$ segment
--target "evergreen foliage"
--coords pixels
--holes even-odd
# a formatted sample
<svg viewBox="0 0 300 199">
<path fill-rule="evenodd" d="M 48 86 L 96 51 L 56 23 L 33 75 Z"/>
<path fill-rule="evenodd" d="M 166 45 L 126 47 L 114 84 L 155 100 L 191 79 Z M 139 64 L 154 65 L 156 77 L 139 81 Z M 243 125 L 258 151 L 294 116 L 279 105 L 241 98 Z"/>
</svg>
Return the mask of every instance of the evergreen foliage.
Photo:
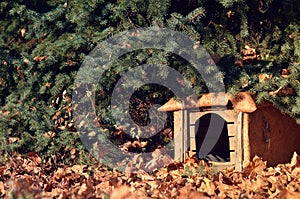
<svg viewBox="0 0 300 199">
<path fill-rule="evenodd" d="M 283 112 L 292 116 L 300 123 L 300 15 L 297 5 L 298 0 L 206 0 L 202 1 L 192 0 L 187 1 L 173 0 L 148 0 L 144 1 L 132 0 L 105 1 L 99 0 L 83 1 L 79 0 L 67 1 L 58 0 L 40 1 L 18 0 L 16 1 L 1 1 L 0 6 L 0 125 L 0 151 L 10 152 L 17 151 L 23 153 L 34 151 L 48 156 L 75 148 L 82 149 L 79 139 L 73 126 L 71 111 L 71 96 L 75 76 L 85 57 L 99 42 L 124 30 L 153 26 L 163 27 L 182 32 L 199 42 L 210 54 L 221 58 L 217 64 L 222 73 L 227 92 L 234 93 L 241 90 L 249 90 L 255 95 L 258 103 L 270 101 Z M 198 94 L 207 92 L 206 86 L 185 61 L 167 52 L 152 49 L 128 53 L 115 62 L 107 72 L 106 79 L 101 79 L 97 100 L 98 119 L 103 124 L 113 124 L 114 122 L 107 107 L 113 87 L 121 76 L 132 67 L 147 63 L 160 63 L 170 65 L 185 75 L 191 82 Z M 166 88 L 144 86 L 145 91 L 141 93 L 153 96 L 153 92 L 159 95 L 158 103 L 163 103 L 173 96 Z M 237 60 L 242 59 L 241 52 L 246 46 L 255 49 L 258 56 L 255 60 L 244 60 L 242 65 L 237 65 Z M 163 76 L 168 76 L 164 70 L 157 72 Z M 262 74 L 268 77 L 263 80 L 259 78 Z M 210 67 L 205 70 L 209 73 Z"/>
</svg>

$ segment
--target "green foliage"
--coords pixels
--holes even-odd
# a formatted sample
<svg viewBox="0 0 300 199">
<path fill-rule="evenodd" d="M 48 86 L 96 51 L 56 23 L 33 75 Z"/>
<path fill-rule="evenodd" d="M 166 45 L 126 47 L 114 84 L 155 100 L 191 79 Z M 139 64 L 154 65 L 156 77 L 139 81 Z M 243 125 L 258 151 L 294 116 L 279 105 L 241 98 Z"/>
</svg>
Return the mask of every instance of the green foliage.
<svg viewBox="0 0 300 199">
<path fill-rule="evenodd" d="M 0 150 L 8 152 L 17 151 L 23 153 L 34 151 L 47 156 L 61 152 L 74 147 L 82 150 L 82 146 L 74 128 L 70 109 L 74 77 L 86 55 L 100 42 L 121 31 L 134 28 L 154 26 L 163 27 L 182 32 L 191 37 L 201 45 L 212 55 L 218 54 L 221 58 L 217 65 L 223 74 L 211 78 L 216 81 L 223 77 L 227 92 L 234 93 L 240 90 L 248 90 L 255 94 L 259 103 L 269 101 L 284 112 L 294 117 L 300 124 L 300 76 L 300 44 L 299 11 L 296 0 L 281 1 L 277 0 L 207 0 L 203 1 L 151 0 L 142 1 L 132 0 L 105 1 L 101 0 L 83 1 L 61 1 L 57 0 L 41 1 L 18 0 L 16 1 L 1 1 L 0 6 L 0 114 Z M 183 74 L 191 83 L 197 94 L 207 92 L 207 86 L 191 66 L 179 57 L 170 53 L 154 49 L 145 49 L 122 56 L 111 65 L 111 70 L 106 71 L 106 75 L 99 83 L 96 108 L 99 121 L 104 125 L 115 124 L 108 107 L 112 90 L 121 76 L 131 68 L 143 64 L 159 63 L 169 65 Z M 159 93 L 159 98 L 150 97 L 152 101 L 158 99 L 161 104 L 168 100 L 172 95 L 168 89 L 146 86 L 139 92 L 152 96 L 153 92 Z M 251 62 L 245 62 L 241 68 L 235 64 L 236 60 L 241 57 L 240 51 L 247 45 L 255 49 L 258 55 L 258 59 Z M 294 92 L 288 95 L 280 94 L 269 94 L 281 88 L 291 88 Z M 259 81 L 259 74 L 268 74 L 271 78 L 265 81 Z M 157 71 L 164 79 L 169 75 L 164 69 Z M 291 69 L 289 76 L 281 76 L 282 69 Z M 54 137 L 44 136 L 50 132 L 54 132 Z M 208 67 L 204 70 L 209 74 L 213 68 Z M 145 96 L 136 96 L 137 101 Z M 9 138 L 19 138 L 14 142 Z"/>
</svg>

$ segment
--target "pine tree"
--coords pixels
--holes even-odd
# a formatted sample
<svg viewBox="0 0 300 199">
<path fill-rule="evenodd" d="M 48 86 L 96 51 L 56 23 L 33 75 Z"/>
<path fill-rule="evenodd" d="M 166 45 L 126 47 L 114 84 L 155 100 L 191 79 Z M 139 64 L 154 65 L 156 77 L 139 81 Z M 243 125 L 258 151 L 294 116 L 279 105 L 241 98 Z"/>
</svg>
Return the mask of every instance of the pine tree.
<svg viewBox="0 0 300 199">
<path fill-rule="evenodd" d="M 84 59 L 99 42 L 125 30 L 147 27 L 160 27 L 182 32 L 203 46 L 211 55 L 220 58 L 217 64 L 221 72 L 227 92 L 233 93 L 246 89 L 255 95 L 258 103 L 270 101 L 283 112 L 293 116 L 300 124 L 300 45 L 299 10 L 296 5 L 298 0 L 246 0 L 213 0 L 195 1 L 165 0 L 161 1 L 153 0 L 140 1 L 134 0 L 105 1 L 101 0 L 83 1 L 61 1 L 56 0 L 42 1 L 16 0 L 18 1 L 1 1 L 0 6 L 0 106 L 0 138 L 0 151 L 15 151 L 22 152 L 35 151 L 45 155 L 67 151 L 73 147 L 83 149 L 74 127 L 71 109 L 71 97 L 75 77 Z M 155 49 L 128 53 L 113 63 L 110 70 L 106 72 L 106 79 L 102 79 L 99 83 L 96 108 L 99 122 L 109 128 L 115 122 L 108 107 L 112 89 L 122 75 L 131 68 L 141 64 L 162 63 L 172 66 L 190 80 L 195 91 L 199 94 L 207 92 L 207 86 L 188 63 L 175 55 Z M 149 84 L 136 94 L 136 99 L 140 99 L 146 94 L 150 96 L 154 92 L 160 96 L 158 103 L 163 103 L 173 96 L 168 89 Z M 256 51 L 257 58 L 249 59 L 241 53 L 246 46 Z M 164 78 L 168 74 L 162 69 L 158 72 Z M 212 68 L 207 67 L 204 72 L 211 73 Z M 215 81 L 221 77 L 216 76 Z M 264 80 L 259 78 L 264 75 Z"/>
</svg>

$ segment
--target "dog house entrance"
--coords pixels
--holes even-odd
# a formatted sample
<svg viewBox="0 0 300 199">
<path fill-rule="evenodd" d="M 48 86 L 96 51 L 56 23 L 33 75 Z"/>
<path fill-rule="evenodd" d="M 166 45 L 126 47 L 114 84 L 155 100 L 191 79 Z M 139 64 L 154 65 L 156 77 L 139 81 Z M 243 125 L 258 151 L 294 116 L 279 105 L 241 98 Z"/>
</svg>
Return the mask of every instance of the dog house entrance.
<svg viewBox="0 0 300 199">
<path fill-rule="evenodd" d="M 217 114 L 213 113 L 208 113 L 197 119 L 195 123 L 195 132 L 196 152 L 197 156 L 201 159 L 205 159 L 209 161 L 218 162 L 230 162 L 230 149 L 228 132 L 227 123 L 222 117 Z M 206 157 L 202 157 L 199 153 L 200 149 L 203 145 L 204 142 L 209 141 L 207 136 L 209 128 L 210 128 L 210 133 L 212 133 L 216 132 L 216 134 L 220 134 L 220 138 L 219 136 L 218 140 Z"/>
</svg>

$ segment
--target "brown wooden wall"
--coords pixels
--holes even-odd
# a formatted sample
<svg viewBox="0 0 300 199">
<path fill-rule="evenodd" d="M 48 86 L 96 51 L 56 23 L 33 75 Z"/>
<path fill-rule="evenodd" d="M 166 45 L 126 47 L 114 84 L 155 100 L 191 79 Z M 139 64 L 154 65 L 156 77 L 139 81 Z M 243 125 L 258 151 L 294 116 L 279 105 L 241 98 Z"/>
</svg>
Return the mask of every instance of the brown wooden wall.
<svg viewBox="0 0 300 199">
<path fill-rule="evenodd" d="M 250 160 L 256 155 L 261 157 L 265 160 L 267 160 L 267 166 L 273 166 L 279 163 L 285 163 L 290 162 L 292 156 L 294 151 L 300 153 L 300 125 L 297 124 L 295 120 L 287 115 L 282 114 L 279 110 L 268 104 L 258 106 L 258 109 L 254 112 L 249 114 L 248 122 L 248 140 L 244 140 L 245 144 L 249 144 L 246 150 L 251 150 L 247 152 L 249 152 Z"/>
</svg>

